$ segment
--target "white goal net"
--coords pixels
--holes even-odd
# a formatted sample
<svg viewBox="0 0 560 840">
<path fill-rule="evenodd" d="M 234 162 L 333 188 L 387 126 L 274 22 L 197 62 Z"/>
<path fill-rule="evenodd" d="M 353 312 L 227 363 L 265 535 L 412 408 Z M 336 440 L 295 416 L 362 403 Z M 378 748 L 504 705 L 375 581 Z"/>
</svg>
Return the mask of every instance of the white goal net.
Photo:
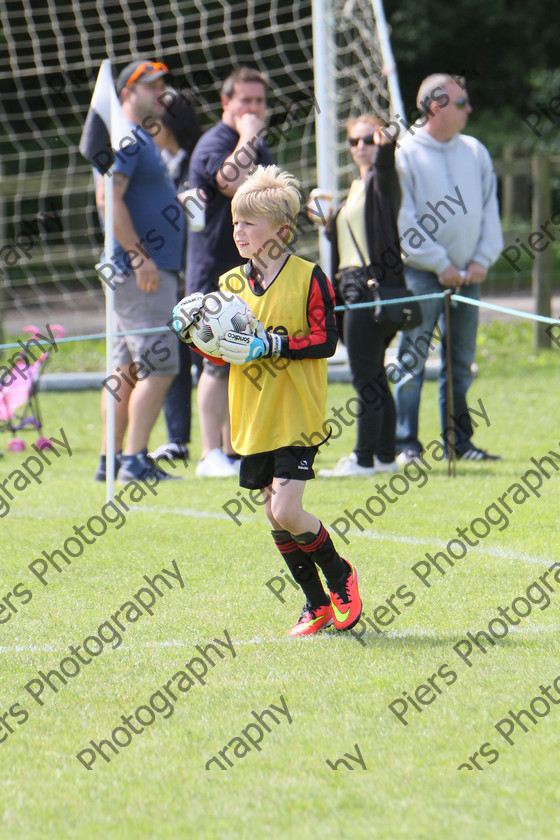
<svg viewBox="0 0 560 840">
<path fill-rule="evenodd" d="M 269 103 L 269 141 L 276 160 L 299 176 L 306 192 L 316 185 L 315 135 L 317 110 L 327 105 L 314 99 L 312 17 L 312 0 L 123 0 L 115 3 L 111 0 L 4 0 L 0 6 L 2 60 L 0 64 L 1 108 L 0 149 L 0 321 L 10 333 L 42 315 L 64 321 L 64 313 L 80 313 L 80 332 L 88 333 L 91 313 L 103 311 L 103 297 L 94 267 L 103 242 L 94 202 L 92 172 L 78 152 L 78 143 L 100 64 L 108 56 L 115 75 L 126 62 L 143 56 L 166 62 L 177 88 L 190 88 L 204 130 L 220 118 L 219 87 L 232 68 L 246 63 L 268 74 L 271 84 Z M 387 117 L 388 97 L 370 0 L 326 0 L 325 10 L 332 39 L 324 72 L 329 74 L 338 139 L 331 163 L 342 187 L 349 181 L 350 159 L 343 142 L 345 117 L 369 109 Z M 317 257 L 317 235 L 312 230 L 299 241 L 298 252 Z"/>
</svg>

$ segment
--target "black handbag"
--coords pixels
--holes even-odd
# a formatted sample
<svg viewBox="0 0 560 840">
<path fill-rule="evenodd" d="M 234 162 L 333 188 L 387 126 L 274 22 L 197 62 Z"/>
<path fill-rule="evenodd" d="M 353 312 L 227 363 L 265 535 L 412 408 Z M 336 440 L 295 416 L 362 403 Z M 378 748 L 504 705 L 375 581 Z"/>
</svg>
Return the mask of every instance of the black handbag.
<svg viewBox="0 0 560 840">
<path fill-rule="evenodd" d="M 406 300 L 414 295 L 406 286 L 382 286 L 375 277 L 372 268 L 366 262 L 350 225 L 346 222 L 353 241 L 362 262 L 362 268 L 353 269 L 341 272 L 340 293 L 345 304 L 349 304 L 361 302 L 381 302 L 387 300 L 398 299 L 398 302 L 381 306 L 373 306 L 369 308 L 374 323 L 387 329 L 407 331 L 420 325 L 423 319 L 421 309 L 417 301 Z"/>
<path fill-rule="evenodd" d="M 381 286 L 376 279 L 368 279 L 368 286 L 373 301 L 379 301 L 399 299 L 399 302 L 381 306 L 372 307 L 372 313 L 375 323 L 390 325 L 397 330 L 408 331 L 420 325 L 423 319 L 421 309 L 417 301 L 406 300 L 414 295 L 406 286 Z"/>
</svg>

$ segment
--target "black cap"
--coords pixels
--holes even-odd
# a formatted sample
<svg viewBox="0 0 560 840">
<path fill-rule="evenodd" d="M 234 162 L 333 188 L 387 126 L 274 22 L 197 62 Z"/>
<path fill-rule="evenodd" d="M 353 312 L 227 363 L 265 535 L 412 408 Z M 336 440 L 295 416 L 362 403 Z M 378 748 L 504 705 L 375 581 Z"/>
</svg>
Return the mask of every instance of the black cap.
<svg viewBox="0 0 560 840">
<path fill-rule="evenodd" d="M 137 60 L 126 65 L 120 73 L 117 82 L 117 92 L 119 95 L 124 88 L 138 82 L 152 82 L 170 73 L 166 65 L 160 62 L 154 62 L 150 60 Z"/>
</svg>

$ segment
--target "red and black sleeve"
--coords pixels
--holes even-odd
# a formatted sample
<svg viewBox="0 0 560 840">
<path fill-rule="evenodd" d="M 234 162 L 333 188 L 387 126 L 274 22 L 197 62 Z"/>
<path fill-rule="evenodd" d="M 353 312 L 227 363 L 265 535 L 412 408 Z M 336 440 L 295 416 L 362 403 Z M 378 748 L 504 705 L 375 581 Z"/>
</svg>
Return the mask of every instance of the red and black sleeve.
<svg viewBox="0 0 560 840">
<path fill-rule="evenodd" d="M 335 300 L 332 285 L 320 267 L 315 264 L 310 284 L 307 303 L 307 320 L 310 331 L 310 335 L 294 336 L 283 336 L 281 356 L 289 359 L 322 358 L 331 357 L 335 353 L 338 337 L 334 310 Z"/>
</svg>

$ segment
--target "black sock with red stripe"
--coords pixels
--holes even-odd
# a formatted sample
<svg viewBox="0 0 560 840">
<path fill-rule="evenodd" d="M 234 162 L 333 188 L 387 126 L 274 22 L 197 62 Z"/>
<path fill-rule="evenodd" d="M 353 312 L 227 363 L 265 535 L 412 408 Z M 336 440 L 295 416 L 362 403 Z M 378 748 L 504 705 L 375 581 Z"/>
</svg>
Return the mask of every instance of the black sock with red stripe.
<svg viewBox="0 0 560 840">
<path fill-rule="evenodd" d="M 289 532 L 284 530 L 272 530 L 271 533 L 275 543 L 291 573 L 294 579 L 302 589 L 311 607 L 325 606 L 330 604 L 330 597 L 325 592 L 312 558 L 302 550 L 294 540 Z"/>
<path fill-rule="evenodd" d="M 330 584 L 338 584 L 342 578 L 347 576 L 350 568 L 349 564 L 339 555 L 326 528 L 322 523 L 319 531 L 316 535 L 308 532 L 297 535 L 292 535 L 295 542 L 312 560 L 322 571 L 330 588 L 334 588 Z"/>
</svg>

